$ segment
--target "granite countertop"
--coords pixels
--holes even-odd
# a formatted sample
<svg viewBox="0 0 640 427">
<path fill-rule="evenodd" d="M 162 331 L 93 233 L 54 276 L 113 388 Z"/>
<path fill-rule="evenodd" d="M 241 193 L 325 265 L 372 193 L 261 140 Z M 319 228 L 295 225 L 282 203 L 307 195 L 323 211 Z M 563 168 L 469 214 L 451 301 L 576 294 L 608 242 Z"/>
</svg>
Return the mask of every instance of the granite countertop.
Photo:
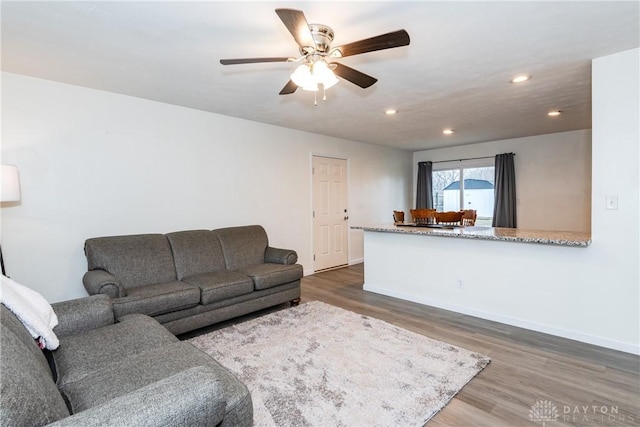
<svg viewBox="0 0 640 427">
<path fill-rule="evenodd" d="M 504 241 L 510 242 L 533 243 L 568 246 L 583 247 L 588 247 L 591 243 L 591 236 L 587 233 L 564 231 L 555 231 L 503 228 L 498 228 L 482 226 L 461 227 L 449 228 L 437 228 L 417 227 L 410 223 L 405 225 L 383 224 L 379 224 L 368 226 L 351 226 L 352 229 L 359 229 L 367 231 L 407 234 L 415 234 L 433 236 Z"/>
</svg>

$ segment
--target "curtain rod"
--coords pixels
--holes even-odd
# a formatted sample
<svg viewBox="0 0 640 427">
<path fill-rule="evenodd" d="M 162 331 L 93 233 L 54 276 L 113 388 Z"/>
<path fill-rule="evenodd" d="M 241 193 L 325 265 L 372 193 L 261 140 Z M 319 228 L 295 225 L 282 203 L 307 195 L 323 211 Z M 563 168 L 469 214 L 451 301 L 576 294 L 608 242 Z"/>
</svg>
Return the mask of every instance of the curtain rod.
<svg viewBox="0 0 640 427">
<path fill-rule="evenodd" d="M 483 157 L 466 158 L 460 159 L 456 159 L 437 161 L 432 161 L 431 163 L 433 164 L 438 163 L 442 163 L 460 161 L 474 160 L 481 159 L 495 158 L 495 156 L 485 156 Z M 514 156 L 517 154 L 513 153 L 509 153 L 507 154 L 513 154 Z M 424 162 L 418 162 L 421 163 L 426 163 L 426 161 Z"/>
</svg>

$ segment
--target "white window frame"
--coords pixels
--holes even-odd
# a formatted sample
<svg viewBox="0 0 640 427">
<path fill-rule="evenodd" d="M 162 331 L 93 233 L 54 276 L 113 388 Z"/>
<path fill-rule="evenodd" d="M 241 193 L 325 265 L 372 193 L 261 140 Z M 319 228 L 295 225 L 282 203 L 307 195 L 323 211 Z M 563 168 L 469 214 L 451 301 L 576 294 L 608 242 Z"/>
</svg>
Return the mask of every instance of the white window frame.
<svg viewBox="0 0 640 427">
<path fill-rule="evenodd" d="M 495 159 L 492 157 L 488 158 L 484 158 L 465 160 L 458 160 L 443 162 L 433 163 L 432 168 L 432 172 L 448 170 L 458 170 L 460 178 L 459 203 L 460 208 L 464 207 L 464 169 L 487 167 L 495 167 Z"/>
</svg>

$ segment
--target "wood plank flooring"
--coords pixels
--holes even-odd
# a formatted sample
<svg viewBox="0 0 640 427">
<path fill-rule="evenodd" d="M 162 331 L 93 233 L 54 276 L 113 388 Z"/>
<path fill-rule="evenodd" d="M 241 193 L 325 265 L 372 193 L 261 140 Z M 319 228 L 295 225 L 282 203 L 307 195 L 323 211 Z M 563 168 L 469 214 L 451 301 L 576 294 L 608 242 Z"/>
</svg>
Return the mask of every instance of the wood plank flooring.
<svg viewBox="0 0 640 427">
<path fill-rule="evenodd" d="M 355 312 L 377 318 L 426 336 L 488 355 L 493 361 L 464 387 L 447 406 L 428 422 L 428 427 L 451 426 L 490 426 L 494 427 L 543 426 L 541 412 L 532 412 L 539 417 L 532 421 L 529 416 L 533 406 L 539 401 L 551 402 L 557 410 L 557 419 L 545 421 L 546 427 L 581 426 L 640 426 L 640 357 L 629 354 L 519 328 L 402 300 L 363 291 L 363 264 L 351 266 L 307 276 L 302 279 L 302 302 L 318 300 Z M 184 335 L 182 339 L 288 307 L 283 305 Z"/>
<path fill-rule="evenodd" d="M 547 401 L 556 406 L 558 416 L 557 420 L 545 422 L 547 427 L 572 425 L 589 426 L 640 426 L 640 358 L 633 355 L 439 309 L 363 291 L 363 263 L 352 266 L 304 277 L 302 281 L 302 302 L 318 300 L 349 310 L 381 319 L 414 332 L 488 355 L 493 360 L 481 373 L 468 383 L 454 399 L 429 422 L 427 426 L 542 426 L 542 414 L 537 411 L 538 421 L 531 420 L 529 416 L 533 405 L 540 401 Z"/>
</svg>

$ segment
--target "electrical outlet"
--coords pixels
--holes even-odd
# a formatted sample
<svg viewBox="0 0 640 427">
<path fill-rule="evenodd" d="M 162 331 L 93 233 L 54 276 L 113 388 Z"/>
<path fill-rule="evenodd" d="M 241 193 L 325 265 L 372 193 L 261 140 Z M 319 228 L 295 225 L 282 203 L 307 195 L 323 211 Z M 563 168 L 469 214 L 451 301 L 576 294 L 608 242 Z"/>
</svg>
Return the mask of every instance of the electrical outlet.
<svg viewBox="0 0 640 427">
<path fill-rule="evenodd" d="M 457 279 L 456 284 L 458 289 L 463 289 L 464 287 L 462 279 Z"/>
</svg>

